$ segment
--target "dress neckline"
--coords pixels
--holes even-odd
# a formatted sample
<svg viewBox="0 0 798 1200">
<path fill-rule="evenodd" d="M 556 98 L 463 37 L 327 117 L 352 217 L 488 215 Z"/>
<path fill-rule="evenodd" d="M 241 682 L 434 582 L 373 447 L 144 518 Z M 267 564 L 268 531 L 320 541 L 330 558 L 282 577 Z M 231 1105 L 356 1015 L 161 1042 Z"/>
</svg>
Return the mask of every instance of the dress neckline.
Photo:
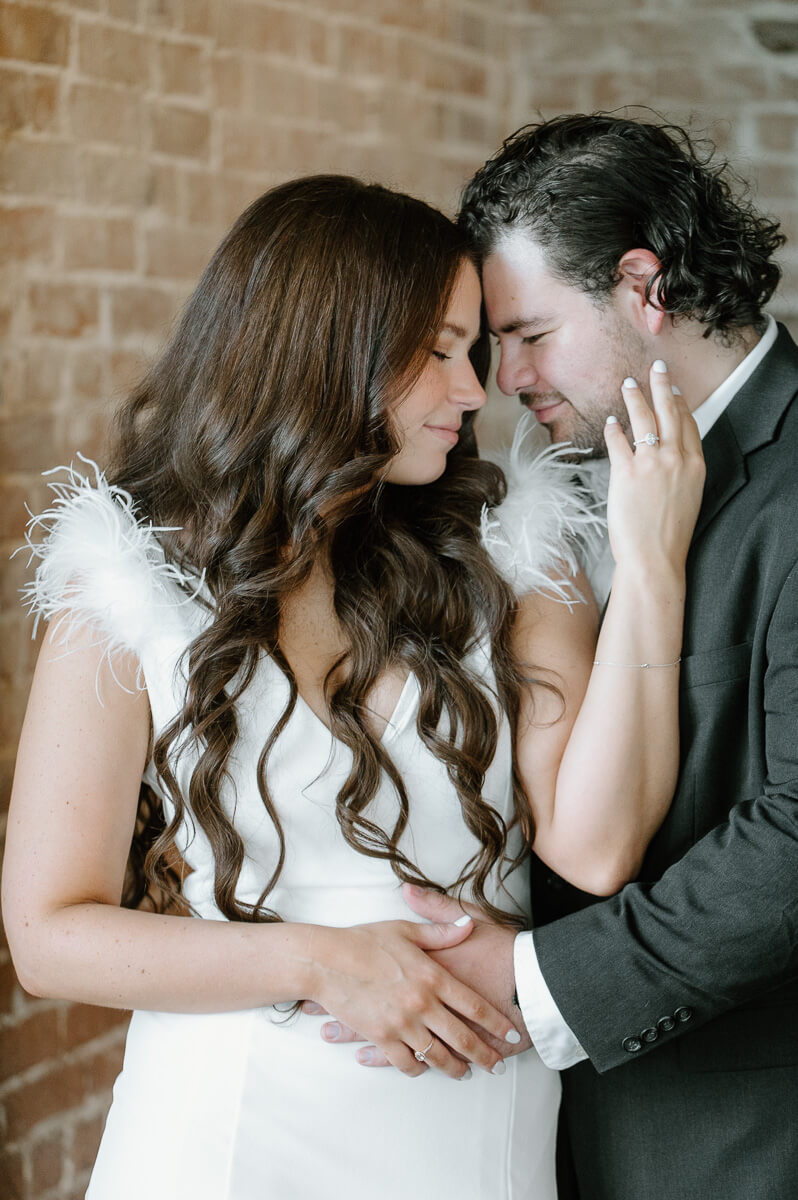
<svg viewBox="0 0 798 1200">
<path fill-rule="evenodd" d="M 383 746 L 394 740 L 406 725 L 415 705 L 418 693 L 418 688 L 415 675 L 411 671 L 406 678 L 395 706 L 378 740 Z M 297 705 L 308 715 L 312 722 L 316 724 L 335 742 L 340 742 L 325 721 L 321 718 L 297 690 Z M 280 671 L 285 679 L 284 672 Z"/>
</svg>

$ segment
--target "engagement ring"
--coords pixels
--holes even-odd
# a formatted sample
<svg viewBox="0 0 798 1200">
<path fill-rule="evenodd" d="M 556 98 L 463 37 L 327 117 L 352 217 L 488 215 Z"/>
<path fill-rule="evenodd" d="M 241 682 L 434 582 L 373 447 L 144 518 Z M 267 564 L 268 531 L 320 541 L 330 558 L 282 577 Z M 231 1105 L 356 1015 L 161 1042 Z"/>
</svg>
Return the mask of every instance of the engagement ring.
<svg viewBox="0 0 798 1200">
<path fill-rule="evenodd" d="M 427 1061 L 425 1056 L 434 1044 L 435 1038 L 433 1037 L 428 1046 L 422 1051 L 414 1050 L 414 1057 L 420 1062 L 426 1063 Z"/>
</svg>

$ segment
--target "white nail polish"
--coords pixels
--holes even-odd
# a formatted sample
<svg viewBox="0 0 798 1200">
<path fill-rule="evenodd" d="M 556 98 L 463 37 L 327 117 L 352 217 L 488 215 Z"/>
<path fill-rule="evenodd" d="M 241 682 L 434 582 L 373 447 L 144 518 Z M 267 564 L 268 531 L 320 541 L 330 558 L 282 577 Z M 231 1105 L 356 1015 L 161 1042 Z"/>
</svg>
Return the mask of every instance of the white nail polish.
<svg viewBox="0 0 798 1200">
<path fill-rule="evenodd" d="M 627 388 L 634 389 L 638 387 L 637 381 L 632 377 L 627 377 L 624 381 L 622 387 Z"/>
<path fill-rule="evenodd" d="M 676 385 L 672 385 L 672 392 L 674 395 L 681 396 L 682 394 L 681 389 Z"/>
<path fill-rule="evenodd" d="M 505 1040 L 509 1043 L 516 1045 L 521 1042 L 521 1034 L 517 1030 L 513 1029 L 506 1034 Z"/>
<path fill-rule="evenodd" d="M 497 1075 L 503 1075 L 506 1071 L 506 1065 L 503 1060 L 499 1060 L 494 1066 L 491 1071 L 492 1074 Z"/>
<path fill-rule="evenodd" d="M 653 371 L 657 373 L 667 373 L 667 364 L 662 360 L 656 360 L 652 366 Z"/>
<path fill-rule="evenodd" d="M 466 1081 L 472 1077 L 472 1072 L 470 1066 L 463 1075 L 459 1077 L 459 1081 Z"/>
<path fill-rule="evenodd" d="M 614 424 L 618 423 L 618 419 L 615 415 L 609 415 L 606 420 L 606 424 Z"/>
<path fill-rule="evenodd" d="M 470 923 L 472 919 L 469 914 L 465 914 L 453 923 L 458 927 L 463 927 Z"/>
</svg>

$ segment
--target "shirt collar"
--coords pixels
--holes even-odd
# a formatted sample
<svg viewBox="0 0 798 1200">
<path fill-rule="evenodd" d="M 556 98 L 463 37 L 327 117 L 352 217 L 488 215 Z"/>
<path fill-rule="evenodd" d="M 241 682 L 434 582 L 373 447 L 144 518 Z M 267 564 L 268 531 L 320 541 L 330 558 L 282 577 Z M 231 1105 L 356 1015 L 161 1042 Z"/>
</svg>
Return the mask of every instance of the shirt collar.
<svg viewBox="0 0 798 1200">
<path fill-rule="evenodd" d="M 739 390 L 752 374 L 776 341 L 777 333 L 777 325 L 775 319 L 768 313 L 766 330 L 755 346 L 729 375 L 693 413 L 702 440 L 728 406 Z"/>
</svg>

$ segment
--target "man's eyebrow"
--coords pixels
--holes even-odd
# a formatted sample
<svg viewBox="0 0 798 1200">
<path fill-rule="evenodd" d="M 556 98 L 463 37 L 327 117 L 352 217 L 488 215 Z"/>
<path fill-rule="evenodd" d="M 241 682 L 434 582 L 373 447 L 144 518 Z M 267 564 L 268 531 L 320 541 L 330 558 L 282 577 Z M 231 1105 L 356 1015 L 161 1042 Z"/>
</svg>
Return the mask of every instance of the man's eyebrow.
<svg viewBox="0 0 798 1200">
<path fill-rule="evenodd" d="M 490 329 L 494 336 L 498 333 L 512 333 L 522 329 L 536 329 L 550 325 L 554 319 L 547 316 L 536 316 L 534 317 L 521 317 L 513 319 L 504 324 L 497 331 Z"/>
</svg>

